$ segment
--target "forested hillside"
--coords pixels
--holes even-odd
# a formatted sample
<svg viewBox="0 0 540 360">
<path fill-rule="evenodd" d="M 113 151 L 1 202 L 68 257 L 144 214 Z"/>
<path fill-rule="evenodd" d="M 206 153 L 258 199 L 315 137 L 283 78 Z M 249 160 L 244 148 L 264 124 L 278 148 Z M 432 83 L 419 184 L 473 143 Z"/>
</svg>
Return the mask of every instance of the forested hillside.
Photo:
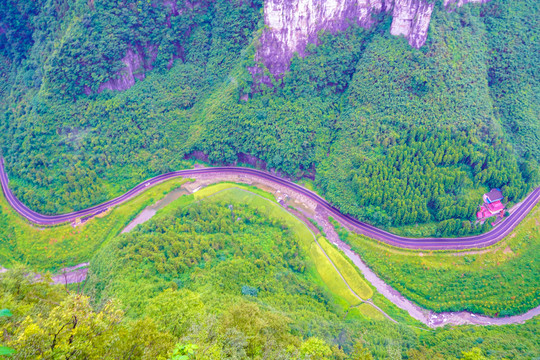
<svg viewBox="0 0 540 360">
<path fill-rule="evenodd" d="M 1 344 L 16 350 L 13 359 L 69 357 L 79 359 L 125 358 L 127 353 L 133 359 L 258 359 L 337 360 L 402 359 L 473 359 L 534 358 L 539 351 L 534 339 L 538 325 L 536 318 L 520 325 L 484 327 L 464 326 L 458 328 L 420 329 L 378 318 L 373 319 L 343 305 L 343 300 L 329 289 L 321 279 L 297 229 L 260 208 L 232 201 L 230 197 L 216 198 L 195 202 L 191 194 L 191 202 L 181 198 L 165 212 L 127 234 L 119 234 L 97 251 L 91 262 L 91 276 L 83 286 L 66 288 L 30 280 L 25 269 L 15 269 L 0 275 L 0 302 L 5 309 L 0 314 Z"/>
<path fill-rule="evenodd" d="M 317 44 L 307 44 L 304 57 L 296 56 L 275 76 L 257 59 L 267 27 L 263 0 L 4 0 L 0 2 L 0 151 L 15 195 L 33 210 L 54 215 L 85 208 L 118 196 L 148 177 L 193 166 L 196 160 L 211 165 L 259 166 L 294 180 L 302 180 L 345 213 L 390 231 L 411 236 L 461 236 L 489 231 L 492 222 L 476 223 L 475 214 L 485 192 L 500 187 L 508 207 L 520 202 L 540 181 L 540 152 L 539 85 L 540 51 L 537 0 L 493 0 L 483 4 L 435 0 L 427 40 L 419 49 L 410 46 L 406 38 L 389 34 L 392 21 L 388 11 L 378 12 L 370 0 L 369 28 L 352 23 L 333 33 L 319 31 Z M 294 359 L 298 360 L 443 359 L 535 359 L 539 357 L 538 316 L 522 324 L 498 326 L 464 326 L 430 328 L 412 317 L 377 290 L 329 240 L 341 236 L 381 278 L 413 302 L 433 311 L 471 311 L 496 316 L 522 314 L 538 304 L 538 210 L 496 247 L 463 253 L 419 252 L 395 249 L 330 225 L 294 217 L 311 216 L 310 210 L 283 206 L 262 190 L 228 183 L 206 188 L 177 178 L 158 185 L 80 225 L 66 224 L 44 229 L 28 224 L 0 195 L 0 356 L 15 359 Z M 47 274 L 37 275 L 37 269 L 55 270 L 89 261 L 88 278 L 81 284 L 53 285 Z M 152 219 L 124 234 L 120 231 L 145 208 L 175 189 L 179 198 L 160 209 Z"/>
<path fill-rule="evenodd" d="M 537 183 L 540 146 L 538 99 L 538 1 L 496 0 L 481 5 L 469 4 L 448 13 L 438 1 L 432 17 L 427 44 L 418 50 L 410 47 L 404 39 L 389 35 L 390 19 L 381 15 L 370 29 L 353 26 L 337 34 L 320 33 L 318 46 L 308 45 L 306 58 L 294 57 L 288 72 L 268 86 L 254 82 L 250 71 L 256 64 L 254 58 L 263 24 L 262 1 L 175 1 L 133 2 L 65 0 L 4 2 L 0 7 L 0 74 L 2 78 L 0 108 L 1 149 L 16 195 L 33 209 L 53 214 L 83 208 L 117 195 L 149 176 L 190 166 L 185 156 L 197 151 L 213 164 L 236 163 L 240 154 L 249 154 L 264 161 L 267 167 L 292 177 L 313 176 L 320 192 L 344 211 L 382 227 L 398 227 L 451 221 L 450 231 L 426 230 L 426 235 L 463 234 L 481 231 L 471 223 L 483 192 L 493 187 L 502 188 L 508 202 L 518 202 Z"/>
</svg>

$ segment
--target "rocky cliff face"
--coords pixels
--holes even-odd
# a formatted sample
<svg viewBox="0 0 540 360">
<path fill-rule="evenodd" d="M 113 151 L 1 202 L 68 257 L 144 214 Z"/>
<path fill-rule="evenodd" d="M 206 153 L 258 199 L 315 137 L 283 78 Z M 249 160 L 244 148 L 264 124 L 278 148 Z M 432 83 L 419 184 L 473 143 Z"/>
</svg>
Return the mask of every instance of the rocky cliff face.
<svg viewBox="0 0 540 360">
<path fill-rule="evenodd" d="M 491 1 L 489 0 L 444 0 L 444 5 L 447 10 L 448 10 L 451 5 L 456 5 L 454 6 L 460 7 L 466 4 L 471 3 L 485 3 Z"/>
<path fill-rule="evenodd" d="M 129 46 L 125 56 L 120 61 L 125 65 L 123 69 L 112 75 L 111 79 L 99 85 L 98 94 L 106 89 L 116 91 L 122 91 L 131 88 L 135 83 L 135 79 L 144 80 L 146 72 L 152 70 L 153 64 L 157 57 L 159 45 L 153 44 L 142 44 L 144 45 Z M 183 11 L 178 6 L 176 0 L 162 0 L 163 4 L 167 10 L 164 26 L 171 27 L 171 18 L 179 15 Z M 178 58 L 183 58 L 184 49 L 178 44 L 176 44 L 176 53 L 172 54 L 167 67 L 169 70 L 172 65 L 174 60 Z M 89 94 L 93 91 L 87 86 L 84 93 Z M 192 6 L 187 0 L 185 6 Z"/>
<path fill-rule="evenodd" d="M 121 61 L 125 64 L 125 68 L 115 75 L 115 77 L 101 84 L 99 87 L 98 93 L 106 89 L 119 91 L 128 89 L 135 84 L 135 79 L 142 80 L 145 78 L 145 71 L 148 71 L 152 69 L 152 64 L 156 58 L 157 54 L 157 46 L 150 45 L 144 48 L 139 46 L 136 50 L 128 48 L 126 55 Z"/>
<path fill-rule="evenodd" d="M 261 44 L 257 54 L 257 60 L 261 60 L 273 74 L 280 74 L 287 70 L 293 53 L 297 52 L 300 56 L 304 56 L 307 43 L 316 43 L 318 31 L 323 30 L 333 32 L 344 30 L 353 22 L 368 28 L 373 23 L 372 14 L 387 10 L 393 0 L 266 0 L 264 6 L 264 15 L 266 28 L 260 40 Z"/>
<path fill-rule="evenodd" d="M 418 48 L 425 44 L 427 36 L 430 20 L 434 5 L 434 2 L 430 3 L 420 0 L 396 0 L 393 8 L 392 15 L 393 19 L 392 21 L 390 33 L 396 36 L 403 36 L 408 39 L 409 44 L 414 47 Z"/>
<path fill-rule="evenodd" d="M 307 43 L 317 43 L 317 33 L 322 30 L 333 32 L 344 30 L 353 23 L 368 28 L 374 23 L 373 15 L 383 12 L 392 14 L 391 34 L 406 37 L 410 45 L 418 48 L 425 44 L 427 36 L 430 20 L 434 5 L 433 0 L 266 0 L 264 6 L 264 15 L 266 28 L 260 40 L 260 45 L 256 57 L 256 61 L 262 61 L 272 74 L 281 74 L 288 69 L 293 54 L 297 52 L 300 56 L 304 56 Z M 486 2 L 490 0 L 444 0 L 445 7 L 460 6 L 469 2 Z"/>
</svg>

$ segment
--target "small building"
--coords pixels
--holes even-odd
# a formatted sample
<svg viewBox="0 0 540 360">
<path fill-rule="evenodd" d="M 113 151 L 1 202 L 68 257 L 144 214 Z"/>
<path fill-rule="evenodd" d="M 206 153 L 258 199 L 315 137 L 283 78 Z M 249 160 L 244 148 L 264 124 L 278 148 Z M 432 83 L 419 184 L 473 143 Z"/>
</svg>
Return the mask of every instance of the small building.
<svg viewBox="0 0 540 360">
<path fill-rule="evenodd" d="M 491 203 L 485 204 L 485 206 L 489 212 L 493 215 L 494 215 L 498 214 L 504 210 L 505 206 L 499 201 L 496 201 Z"/>
<path fill-rule="evenodd" d="M 483 206 L 481 206 L 479 211 L 477 213 L 477 217 L 479 220 L 487 218 L 493 215 Z"/>
<path fill-rule="evenodd" d="M 483 199 L 486 204 L 488 204 L 496 202 L 502 200 L 504 197 L 501 190 L 496 188 L 497 189 L 493 189 L 489 192 L 483 195 Z"/>
<path fill-rule="evenodd" d="M 491 191 L 483 195 L 484 204 L 482 205 L 477 213 L 477 217 L 479 220 L 487 218 L 496 215 L 503 216 L 505 207 L 501 202 L 504 197 L 500 189 L 492 189 Z"/>
</svg>

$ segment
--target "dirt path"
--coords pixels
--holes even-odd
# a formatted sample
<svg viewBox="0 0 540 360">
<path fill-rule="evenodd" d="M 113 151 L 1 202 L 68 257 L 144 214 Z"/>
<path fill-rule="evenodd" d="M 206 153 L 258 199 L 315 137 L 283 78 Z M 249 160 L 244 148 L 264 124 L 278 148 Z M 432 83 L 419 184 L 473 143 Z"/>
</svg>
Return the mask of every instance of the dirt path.
<svg viewBox="0 0 540 360">
<path fill-rule="evenodd" d="M 333 267 L 347 287 L 351 293 L 363 303 L 369 304 L 385 316 L 386 318 L 395 323 L 399 323 L 391 317 L 385 312 L 380 308 L 374 304 L 371 300 L 365 300 L 360 297 L 350 286 L 334 263 L 324 250 L 316 238 L 316 236 L 312 233 L 315 242 L 324 255 Z"/>
<path fill-rule="evenodd" d="M 71 267 L 62 269 L 58 274 L 52 276 L 53 284 L 62 284 L 66 285 L 69 284 L 80 283 L 84 281 L 87 276 L 89 263 L 84 263 Z"/>
<path fill-rule="evenodd" d="M 71 267 L 67 267 L 62 269 L 57 273 L 52 275 L 51 279 L 54 284 L 61 284 L 65 285 L 84 282 L 87 276 L 89 264 L 90 263 L 86 262 Z M 10 270 L 1 266 L 0 266 L 0 274 Z M 41 279 L 41 276 L 39 274 L 35 276 L 35 280 Z"/>
</svg>

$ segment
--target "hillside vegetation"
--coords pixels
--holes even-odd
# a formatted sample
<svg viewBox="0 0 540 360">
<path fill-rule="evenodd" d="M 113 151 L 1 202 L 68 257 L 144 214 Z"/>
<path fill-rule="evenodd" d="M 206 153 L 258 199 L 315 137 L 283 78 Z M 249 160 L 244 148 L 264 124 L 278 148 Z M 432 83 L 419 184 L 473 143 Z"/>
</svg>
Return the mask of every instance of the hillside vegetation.
<svg viewBox="0 0 540 360">
<path fill-rule="evenodd" d="M 54 271 L 88 261 L 100 247 L 123 229 L 141 210 L 159 200 L 172 190 L 181 186 L 187 180 L 181 178 L 170 180 L 149 189 L 129 201 L 87 221 L 75 227 L 71 223 L 50 227 L 40 228 L 31 224 L 24 219 L 9 205 L 3 194 L 0 194 L 0 264 L 4 267 L 9 268 L 18 264 L 24 264 L 35 270 L 43 271 L 48 270 Z"/>
<path fill-rule="evenodd" d="M 340 227 L 340 237 L 349 244 L 352 248 L 383 280 L 412 301 L 437 312 L 456 311 L 467 311 L 494 316 L 509 316 L 525 312 L 540 305 L 540 266 L 536 255 L 540 249 L 540 208 L 537 206 L 512 233 L 499 243 L 487 249 L 457 252 L 447 251 L 414 251 L 395 248 L 360 235 L 349 233 Z"/>
<path fill-rule="evenodd" d="M 348 308 L 347 301 L 353 301 L 347 288 L 335 282 L 329 284 L 337 293 L 330 292 L 325 280 L 335 269 L 327 270 L 319 264 L 320 258 L 312 258 L 308 250 L 315 244 L 313 234 L 276 204 L 238 189 L 226 189 L 200 201 L 191 202 L 182 199 L 154 219 L 127 234 L 119 236 L 100 251 L 91 262 L 92 275 L 87 284 L 91 297 L 98 303 L 115 297 L 124 304 L 128 316 L 135 318 L 143 317 L 162 308 L 156 301 L 166 296 L 182 305 L 176 312 L 183 315 L 171 323 L 171 314 L 162 316 L 163 324 L 178 337 L 194 342 L 200 349 L 209 348 L 221 349 L 217 358 L 240 356 L 244 353 L 248 358 L 270 357 L 275 358 L 305 358 L 294 349 L 301 349 L 301 336 L 312 336 L 322 339 L 321 348 L 327 348 L 325 358 L 341 353 L 336 347 L 331 351 L 332 340 L 342 333 L 347 342 L 340 345 L 351 351 L 359 335 L 360 327 L 340 323 Z M 205 335 L 209 331 L 221 333 L 229 315 L 237 331 L 227 330 L 216 338 Z M 380 347 L 376 352 L 386 354 L 386 348 Z M 258 330 L 248 328 L 252 326 L 265 326 Z M 244 324 L 251 315 L 256 318 Z M 377 330 L 372 336 L 381 336 Z M 396 328 L 386 330 L 396 332 Z"/>
<path fill-rule="evenodd" d="M 396 358 L 423 359 L 467 359 L 477 355 L 480 359 L 531 358 L 540 351 L 533 338 L 539 323 L 533 319 L 525 324 L 500 327 L 466 327 L 438 329 L 434 331 L 418 330 L 403 324 L 395 324 L 361 306 L 357 309 L 344 306 L 344 298 L 323 280 L 326 275 L 309 251 L 314 235 L 276 204 L 256 195 L 238 189 L 218 190 L 212 196 L 197 200 L 193 195 L 182 197 L 164 209 L 151 220 L 128 233 L 118 235 L 104 245 L 92 258 L 90 277 L 84 287 L 84 295 L 70 292 L 62 286 L 52 286 L 45 282 L 30 281 L 24 269 L 15 269 L 0 275 L 0 302 L 10 311 L 0 313 L 1 342 L 16 351 L 13 359 L 69 357 L 79 359 L 123 358 L 128 352 L 132 359 L 317 359 L 392 359 Z"/>
<path fill-rule="evenodd" d="M 474 222 L 482 194 L 494 187 L 503 190 L 505 204 L 514 205 L 539 183 L 540 142 L 539 81 L 540 49 L 538 19 L 540 2 L 533 0 L 497 0 L 445 10 L 442 1 L 436 1 L 425 47 L 412 49 L 404 38 L 389 35 L 391 17 L 381 14 L 369 30 L 354 25 L 336 34 L 320 32 L 317 45 L 308 44 L 305 58 L 294 57 L 286 74 L 270 76 L 271 86 L 255 82 L 251 74 L 264 25 L 263 0 L 0 0 L 0 155 L 5 161 L 11 188 L 19 199 L 34 210 L 52 215 L 86 208 L 118 196 L 145 179 L 169 171 L 192 167 L 194 163 L 258 165 L 298 181 L 302 179 L 345 213 L 394 232 L 416 236 L 457 236 L 485 232 L 491 225 Z M 460 326 L 428 329 L 391 303 L 367 283 L 357 268 L 312 225 L 292 216 L 266 192 L 247 186 L 219 184 L 179 198 L 124 235 L 120 231 L 144 208 L 184 182 L 178 178 L 160 185 L 80 226 L 34 227 L 13 211 L 0 194 L 0 264 L 10 269 L 0 273 L 0 357 L 11 359 L 162 359 L 166 360 L 251 359 L 300 360 L 445 359 L 537 359 L 540 353 L 538 316 L 522 324 L 499 326 Z M 495 316 L 518 314 L 539 305 L 538 206 L 501 245 L 478 252 L 453 254 L 437 252 L 423 253 L 393 248 L 337 228 L 339 234 L 384 281 L 421 306 L 438 311 L 468 310 Z M 91 262 L 85 284 L 52 286 L 49 275 L 34 276 L 39 271 L 54 270 L 85 261 Z M 397 323 L 363 300 L 369 299 Z"/>
<path fill-rule="evenodd" d="M 258 35 L 263 26 L 261 2 L 219 0 L 210 2 L 125 2 L 69 0 L 8 2 L 0 8 L 3 29 L 0 67 L 3 78 L 0 114 L 1 146 L 16 195 L 35 210 L 51 213 L 80 209 L 117 195 L 150 175 L 191 166 L 183 157 L 198 150 L 211 163 L 235 163 L 241 153 L 261 159 L 267 166 L 293 176 L 313 176 L 320 192 L 346 212 L 382 227 L 396 227 L 452 221 L 449 227 L 428 226 L 432 235 L 482 232 L 471 223 L 482 192 L 492 187 L 502 188 L 509 203 L 519 201 L 538 181 L 537 173 L 540 144 L 538 122 L 538 50 L 536 18 L 538 1 L 495 0 L 483 5 L 469 4 L 448 14 L 438 1 L 432 19 L 427 45 L 413 50 L 405 40 L 388 35 L 389 17 L 368 30 L 354 27 L 337 34 L 320 34 L 319 46 L 308 45 L 306 58 L 295 57 L 285 77 L 275 79 L 273 88 L 254 83 L 248 68 L 253 67 Z M 122 60 L 129 50 L 144 63 L 135 73 L 136 84 L 126 91 L 101 89 L 124 72 Z"/>
</svg>

